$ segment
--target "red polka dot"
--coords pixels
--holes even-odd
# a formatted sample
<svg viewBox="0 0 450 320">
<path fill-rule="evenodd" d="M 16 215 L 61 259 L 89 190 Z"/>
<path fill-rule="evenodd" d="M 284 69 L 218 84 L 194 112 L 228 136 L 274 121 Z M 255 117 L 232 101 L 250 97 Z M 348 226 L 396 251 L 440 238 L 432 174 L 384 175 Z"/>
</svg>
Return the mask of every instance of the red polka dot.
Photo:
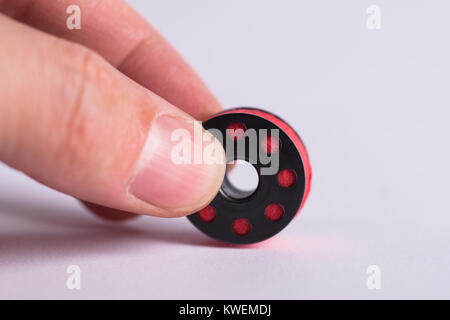
<svg viewBox="0 0 450 320">
<path fill-rule="evenodd" d="M 234 122 L 230 124 L 229 124 L 227 128 L 227 134 L 232 138 L 235 140 L 239 140 L 240 139 L 245 135 L 246 127 L 243 123 L 239 122 Z"/>
<path fill-rule="evenodd" d="M 280 186 L 286 188 L 290 187 L 295 184 L 296 180 L 296 175 L 294 171 L 289 169 L 284 169 L 278 173 L 277 179 Z"/>
<path fill-rule="evenodd" d="M 247 219 L 243 218 L 235 219 L 232 225 L 232 228 L 235 233 L 240 236 L 243 236 L 249 233 L 250 231 L 250 224 Z"/>
<path fill-rule="evenodd" d="M 208 223 L 212 222 L 215 219 L 216 215 L 215 209 L 211 206 L 207 206 L 198 212 L 198 216 L 203 222 Z"/>
<path fill-rule="evenodd" d="M 274 222 L 280 220 L 282 217 L 284 213 L 284 210 L 282 206 L 278 204 L 273 204 L 275 203 L 268 205 L 265 210 L 265 215 L 269 220 Z"/>
<path fill-rule="evenodd" d="M 266 136 L 268 137 L 264 137 L 262 141 L 262 147 L 266 152 L 267 154 L 271 154 L 276 152 L 279 151 L 280 147 L 280 141 L 278 138 L 270 136 Z"/>
</svg>

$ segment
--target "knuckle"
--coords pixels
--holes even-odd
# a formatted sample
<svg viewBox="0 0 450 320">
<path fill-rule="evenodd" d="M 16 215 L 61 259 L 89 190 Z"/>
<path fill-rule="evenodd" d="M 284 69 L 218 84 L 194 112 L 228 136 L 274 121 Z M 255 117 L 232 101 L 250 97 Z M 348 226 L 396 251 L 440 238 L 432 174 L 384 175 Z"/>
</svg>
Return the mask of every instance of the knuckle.
<svg viewBox="0 0 450 320">
<path fill-rule="evenodd" d="M 96 108 L 95 103 L 97 102 L 92 93 L 96 90 L 97 83 L 106 77 L 106 67 L 104 67 L 101 59 L 93 52 L 82 47 L 79 47 L 74 50 L 70 50 L 68 61 L 71 61 L 70 69 L 72 69 L 73 80 L 63 85 L 71 88 L 64 88 L 65 92 L 70 92 L 70 97 L 67 102 L 66 111 L 63 117 L 63 133 L 58 153 L 65 162 L 68 167 L 84 165 L 90 160 L 96 146 L 95 132 L 92 119 L 95 118 Z"/>
</svg>

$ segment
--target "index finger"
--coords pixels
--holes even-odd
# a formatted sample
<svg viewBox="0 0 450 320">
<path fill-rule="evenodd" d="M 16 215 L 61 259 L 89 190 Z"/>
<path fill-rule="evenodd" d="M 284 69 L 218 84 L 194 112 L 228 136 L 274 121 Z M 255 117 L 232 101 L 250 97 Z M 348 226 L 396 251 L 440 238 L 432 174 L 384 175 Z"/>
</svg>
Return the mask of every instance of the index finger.
<svg viewBox="0 0 450 320">
<path fill-rule="evenodd" d="M 52 34 L 81 44 L 95 51 L 101 55 L 109 62 L 127 76 L 191 115 L 195 118 L 201 120 L 221 110 L 221 105 L 196 73 L 167 41 L 142 17 L 125 2 L 121 0 L 110 1 L 94 0 L 0 0 L 0 11 L 20 21 Z M 69 15 L 66 11 L 68 7 L 74 3 L 80 7 L 81 17 L 81 30 L 69 30 L 66 24 Z"/>
</svg>

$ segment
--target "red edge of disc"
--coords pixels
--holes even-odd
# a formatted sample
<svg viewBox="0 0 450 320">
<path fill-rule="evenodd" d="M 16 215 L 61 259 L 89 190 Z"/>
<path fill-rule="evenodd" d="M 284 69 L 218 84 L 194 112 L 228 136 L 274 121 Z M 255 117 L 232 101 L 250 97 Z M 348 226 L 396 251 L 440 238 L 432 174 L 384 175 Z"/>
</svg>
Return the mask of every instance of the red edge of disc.
<svg viewBox="0 0 450 320">
<path fill-rule="evenodd" d="M 298 150 L 303 163 L 304 168 L 305 172 L 305 186 L 304 195 L 299 209 L 296 214 L 297 216 L 305 204 L 307 199 L 310 192 L 311 185 L 312 173 L 311 167 L 308 155 L 306 148 L 301 139 L 292 127 L 283 120 L 271 113 L 258 109 L 249 108 L 241 107 L 242 108 L 229 109 L 214 115 L 213 117 L 220 115 L 228 114 L 233 113 L 241 113 L 255 115 L 265 119 L 273 123 L 282 129 L 289 137 L 294 143 Z"/>
</svg>

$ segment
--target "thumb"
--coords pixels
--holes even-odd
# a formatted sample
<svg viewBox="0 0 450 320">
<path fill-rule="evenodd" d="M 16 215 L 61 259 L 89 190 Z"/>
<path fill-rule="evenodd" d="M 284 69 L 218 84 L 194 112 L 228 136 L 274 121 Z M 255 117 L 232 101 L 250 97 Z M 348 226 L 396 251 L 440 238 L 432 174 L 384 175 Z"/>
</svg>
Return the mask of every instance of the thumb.
<svg viewBox="0 0 450 320">
<path fill-rule="evenodd" d="M 194 212 L 208 204 L 219 190 L 225 171 L 224 152 L 220 144 L 207 132 L 200 128 L 200 137 L 204 137 L 205 142 L 194 140 L 196 127 L 192 118 L 166 101 L 127 78 L 94 53 L 85 48 L 32 29 L 0 15 L 0 69 L 2 73 L 0 80 L 0 160 L 50 187 L 89 202 L 125 211 L 160 216 L 179 216 Z M 174 161 L 173 156 L 176 144 L 172 139 L 176 130 L 184 130 L 188 149 L 203 150 L 206 144 L 213 144 L 217 161 Z"/>
</svg>

